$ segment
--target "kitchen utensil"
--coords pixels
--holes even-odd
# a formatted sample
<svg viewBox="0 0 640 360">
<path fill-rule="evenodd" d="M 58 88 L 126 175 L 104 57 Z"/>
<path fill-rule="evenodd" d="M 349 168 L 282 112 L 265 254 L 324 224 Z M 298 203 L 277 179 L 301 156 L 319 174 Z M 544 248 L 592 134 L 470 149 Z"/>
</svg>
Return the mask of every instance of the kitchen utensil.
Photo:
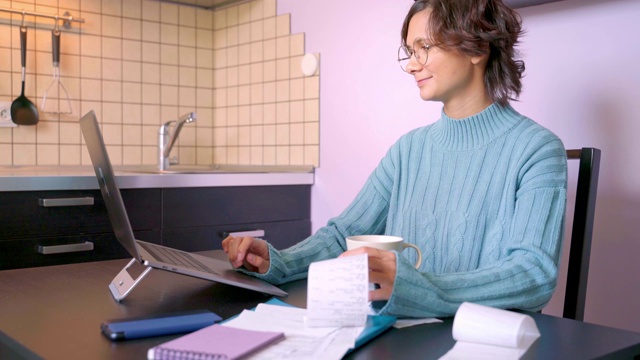
<svg viewBox="0 0 640 360">
<path fill-rule="evenodd" d="M 62 114 L 71 114 L 72 110 L 70 98 L 68 91 L 60 79 L 60 69 L 59 65 L 60 61 L 60 43 L 61 33 L 58 28 L 58 24 L 56 20 L 56 25 L 52 32 L 52 45 L 53 67 L 53 80 L 47 88 L 44 93 L 41 107 L 45 113 Z M 66 98 L 66 109 L 61 106 Z M 60 88 L 65 97 L 60 97 Z M 48 97 L 52 99 L 47 103 Z"/>
<path fill-rule="evenodd" d="M 36 125 L 39 120 L 39 115 L 36 106 L 24 95 L 25 89 L 26 63 L 27 37 L 27 27 L 23 25 L 20 28 L 21 50 L 22 80 L 22 86 L 21 95 L 12 102 L 11 109 L 11 117 L 14 123 L 21 125 Z"/>
</svg>

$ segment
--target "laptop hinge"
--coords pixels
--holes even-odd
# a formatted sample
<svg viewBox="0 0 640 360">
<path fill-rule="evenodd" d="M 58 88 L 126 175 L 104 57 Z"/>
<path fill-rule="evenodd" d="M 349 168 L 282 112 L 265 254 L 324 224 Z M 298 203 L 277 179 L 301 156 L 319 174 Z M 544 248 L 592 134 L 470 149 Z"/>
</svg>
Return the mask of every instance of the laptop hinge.
<svg viewBox="0 0 640 360">
<path fill-rule="evenodd" d="M 131 266 L 137 262 L 137 261 L 134 257 L 116 276 L 112 281 L 109 286 L 110 291 L 115 300 L 119 302 L 126 297 L 137 284 L 150 272 L 152 268 L 147 265 L 145 269 L 137 278 L 138 279 L 133 279 L 128 270 Z"/>
</svg>

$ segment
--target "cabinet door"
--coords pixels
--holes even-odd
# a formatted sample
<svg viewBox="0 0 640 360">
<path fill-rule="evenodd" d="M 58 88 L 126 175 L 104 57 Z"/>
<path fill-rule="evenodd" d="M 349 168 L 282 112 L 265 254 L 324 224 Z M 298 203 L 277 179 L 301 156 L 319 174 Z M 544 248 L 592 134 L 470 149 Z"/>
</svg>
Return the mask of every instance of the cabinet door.
<svg viewBox="0 0 640 360">
<path fill-rule="evenodd" d="M 209 226 L 301 220 L 310 219 L 310 185 L 288 185 L 281 186 L 216 187 L 212 188 L 177 188 L 163 189 L 163 214 L 162 218 L 163 230 L 172 229 L 182 229 Z"/>
<path fill-rule="evenodd" d="M 109 233 L 113 231 L 101 193 L 97 190 L 78 190 L 68 191 L 0 192 L 0 240 L 63 236 L 83 234 L 92 234 Z M 159 230 L 161 226 L 161 189 L 131 189 L 121 191 L 133 229 L 138 230 Z"/>
<path fill-rule="evenodd" d="M 228 233 L 234 232 L 260 230 L 264 230 L 264 239 L 270 242 L 275 248 L 280 250 L 291 246 L 311 235 L 311 222 L 308 220 L 295 220 L 291 221 L 287 221 L 263 223 L 253 223 L 229 225 L 223 225 L 193 228 L 187 229 L 165 229 L 162 233 L 162 241 L 163 245 L 187 251 L 200 251 L 221 249 L 221 243 Z"/>
<path fill-rule="evenodd" d="M 79 191 L 0 192 L 0 269 L 7 269 L 122 258 L 130 256 L 116 239 L 101 193 L 97 190 Z M 161 243 L 161 189 L 128 189 L 121 192 L 136 238 L 157 243 Z"/>
<path fill-rule="evenodd" d="M 112 231 L 111 233 L 50 237 L 35 238 L 0 241 L 0 270 L 41 266 L 55 265 L 125 258 L 130 257 L 129 253 L 120 245 Z M 134 233 L 137 239 L 160 244 L 160 230 L 154 231 L 143 231 Z"/>
</svg>

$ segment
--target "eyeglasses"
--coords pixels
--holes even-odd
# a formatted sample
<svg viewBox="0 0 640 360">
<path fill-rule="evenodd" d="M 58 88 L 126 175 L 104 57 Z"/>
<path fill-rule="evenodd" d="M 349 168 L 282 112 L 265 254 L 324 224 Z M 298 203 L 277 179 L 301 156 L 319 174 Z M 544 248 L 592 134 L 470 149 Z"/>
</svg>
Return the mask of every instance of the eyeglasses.
<svg viewBox="0 0 640 360">
<path fill-rule="evenodd" d="M 426 43 L 424 39 L 420 38 L 416 38 L 413 43 L 413 44 L 410 48 L 404 44 L 399 47 L 398 52 L 398 61 L 403 71 L 407 72 L 407 66 L 410 61 L 411 57 L 413 56 L 419 64 L 423 66 L 427 63 L 428 55 L 428 50 L 433 46 Z"/>
</svg>

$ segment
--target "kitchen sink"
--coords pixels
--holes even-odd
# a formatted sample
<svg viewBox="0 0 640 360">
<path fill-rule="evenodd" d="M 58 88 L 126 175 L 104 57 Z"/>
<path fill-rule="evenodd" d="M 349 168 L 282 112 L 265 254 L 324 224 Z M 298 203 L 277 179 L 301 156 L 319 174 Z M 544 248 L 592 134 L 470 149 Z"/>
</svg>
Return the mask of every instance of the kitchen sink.
<svg viewBox="0 0 640 360">
<path fill-rule="evenodd" d="M 310 165 L 229 165 L 215 164 L 213 165 L 172 165 L 166 170 L 159 170 L 156 165 L 131 165 L 115 166 L 113 170 L 133 173 L 173 174 L 197 174 L 220 173 L 313 173 L 314 167 Z"/>
</svg>

